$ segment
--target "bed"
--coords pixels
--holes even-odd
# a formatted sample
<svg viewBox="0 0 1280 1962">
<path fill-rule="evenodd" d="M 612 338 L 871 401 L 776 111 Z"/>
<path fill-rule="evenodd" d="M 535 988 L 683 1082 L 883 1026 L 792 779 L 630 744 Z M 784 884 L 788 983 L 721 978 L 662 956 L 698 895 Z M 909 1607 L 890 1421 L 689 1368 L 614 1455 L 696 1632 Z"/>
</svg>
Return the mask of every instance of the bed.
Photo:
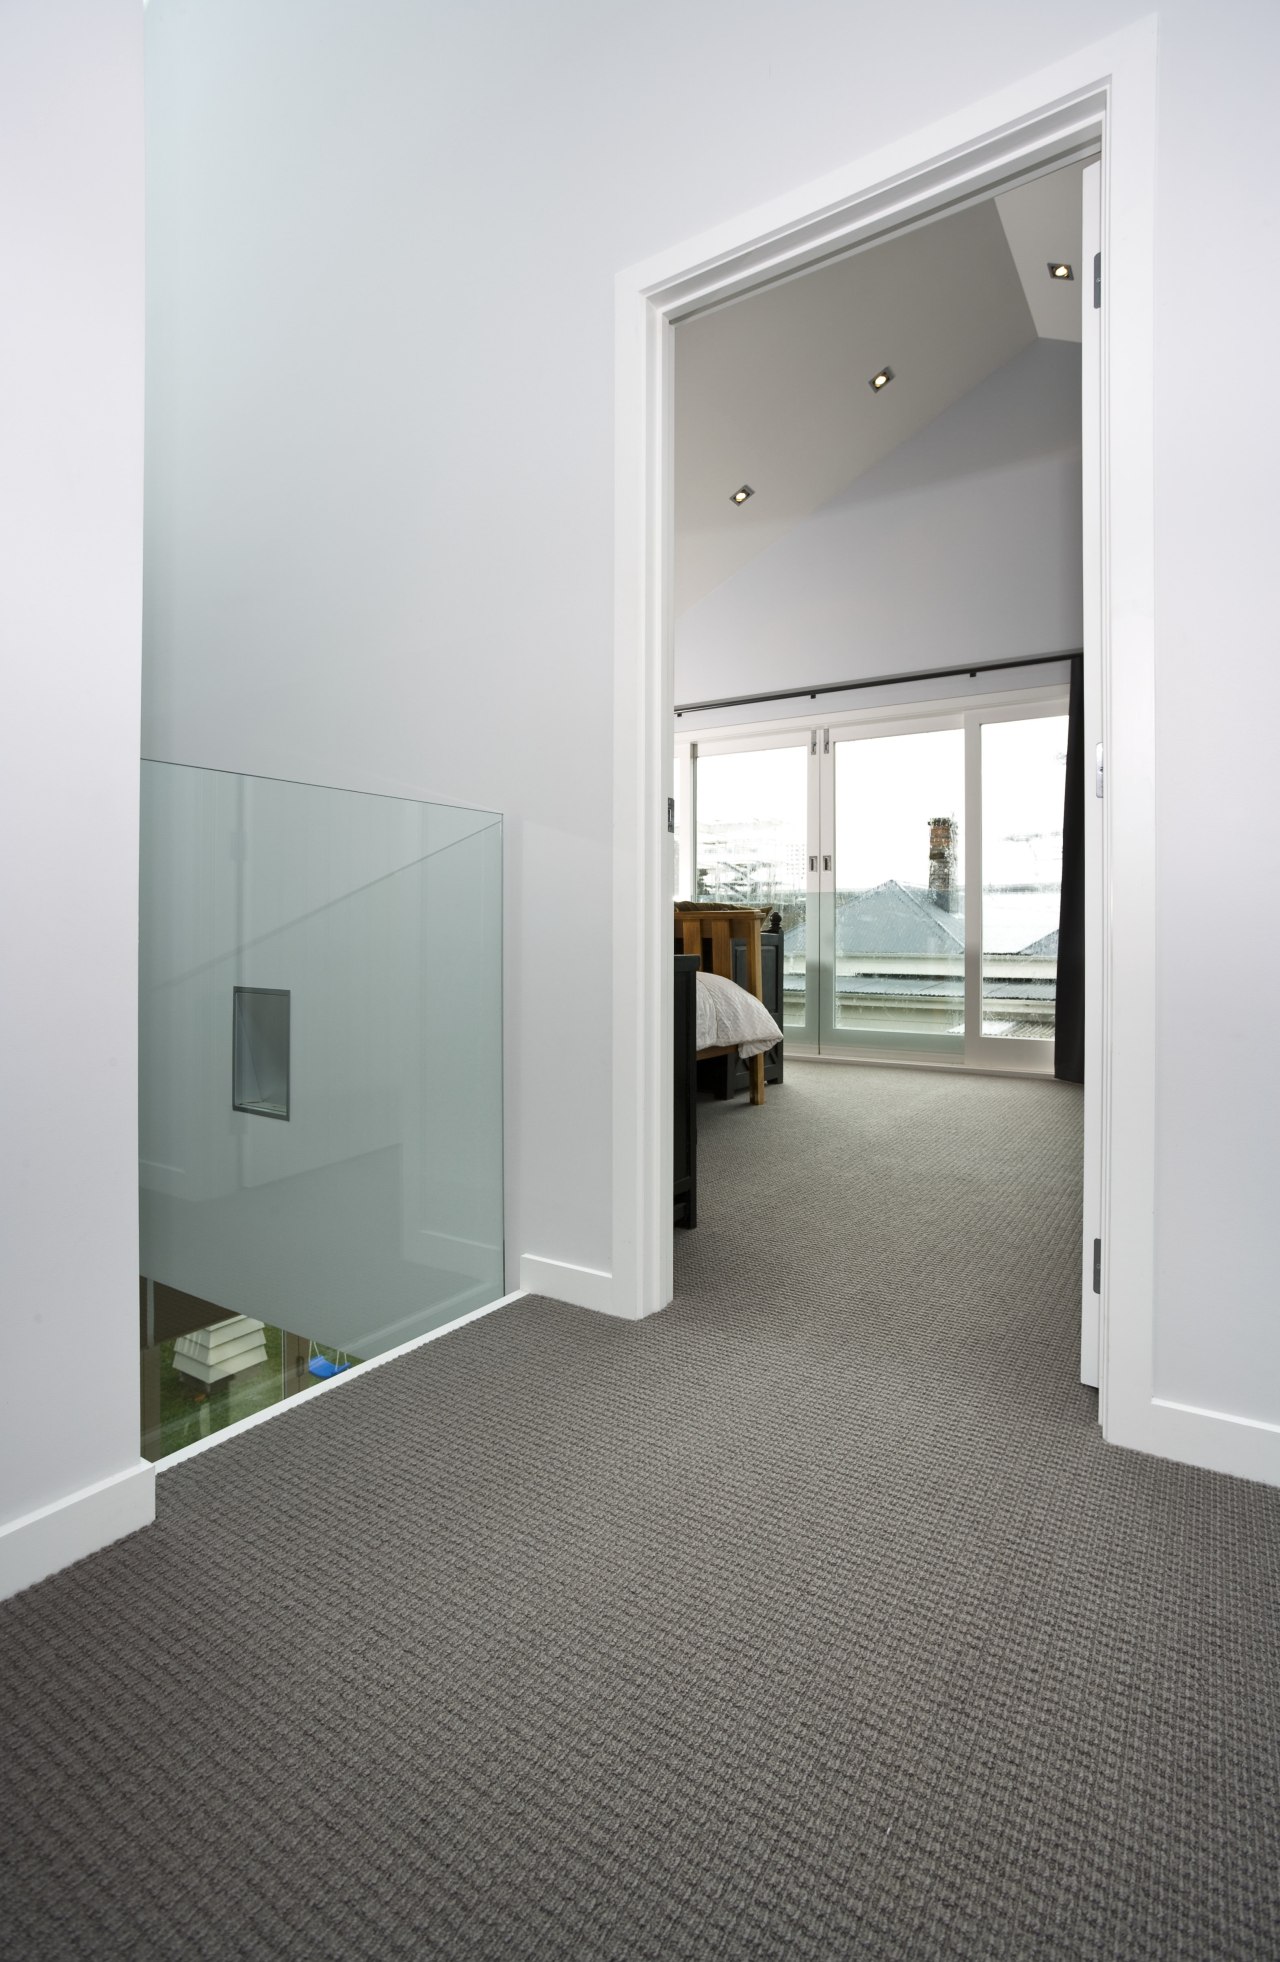
<svg viewBox="0 0 1280 1962">
<path fill-rule="evenodd" d="M 677 952 L 699 957 L 696 998 L 695 1051 L 698 1062 L 717 1057 L 740 1057 L 747 1065 L 750 1102 L 755 1106 L 765 1102 L 765 1053 L 774 1050 L 782 1039 L 782 1029 L 764 1006 L 761 914 L 758 909 L 679 903 L 676 907 Z M 746 958 L 738 963 L 743 983 L 734 980 L 736 942 Z"/>
<path fill-rule="evenodd" d="M 782 1081 L 782 934 L 763 932 L 760 914 L 742 909 L 679 907 L 676 912 L 674 1054 L 674 1218 L 677 1225 L 693 1228 L 697 1211 L 697 1099 L 699 1074 L 716 1074 L 721 1097 L 731 1095 L 740 1083 L 751 1091 L 751 1103 L 764 1102 L 765 1080 Z M 755 991 L 740 984 L 755 975 Z"/>
</svg>

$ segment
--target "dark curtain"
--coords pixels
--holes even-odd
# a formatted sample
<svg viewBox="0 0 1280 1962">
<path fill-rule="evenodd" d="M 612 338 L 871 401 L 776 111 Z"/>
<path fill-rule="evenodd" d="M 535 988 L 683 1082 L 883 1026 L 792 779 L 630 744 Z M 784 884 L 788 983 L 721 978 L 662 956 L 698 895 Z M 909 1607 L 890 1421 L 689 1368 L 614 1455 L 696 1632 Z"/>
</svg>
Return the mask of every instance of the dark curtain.
<svg viewBox="0 0 1280 1962">
<path fill-rule="evenodd" d="M 1054 1073 L 1058 1079 L 1080 1083 L 1084 1081 L 1085 1041 L 1085 917 L 1084 866 L 1085 790 L 1082 656 L 1076 655 L 1070 661 L 1070 691 L 1063 835 L 1063 857 L 1057 967 L 1055 1052 Z"/>
</svg>

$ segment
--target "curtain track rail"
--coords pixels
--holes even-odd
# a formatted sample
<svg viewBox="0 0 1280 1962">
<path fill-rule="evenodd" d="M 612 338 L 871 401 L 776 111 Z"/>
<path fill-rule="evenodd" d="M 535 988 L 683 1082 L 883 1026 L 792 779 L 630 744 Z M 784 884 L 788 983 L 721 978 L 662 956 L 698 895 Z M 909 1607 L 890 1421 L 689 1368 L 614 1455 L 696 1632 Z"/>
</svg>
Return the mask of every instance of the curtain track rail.
<svg viewBox="0 0 1280 1962">
<path fill-rule="evenodd" d="M 1064 663 L 1080 654 L 1081 649 L 1069 649 L 1057 653 L 1033 655 L 989 662 L 967 663 L 921 671 L 883 675 L 856 680 L 680 704 L 675 707 L 675 715 L 795 700 L 815 700 L 822 696 L 866 689 L 964 676 L 973 677 L 980 673 Z"/>
</svg>

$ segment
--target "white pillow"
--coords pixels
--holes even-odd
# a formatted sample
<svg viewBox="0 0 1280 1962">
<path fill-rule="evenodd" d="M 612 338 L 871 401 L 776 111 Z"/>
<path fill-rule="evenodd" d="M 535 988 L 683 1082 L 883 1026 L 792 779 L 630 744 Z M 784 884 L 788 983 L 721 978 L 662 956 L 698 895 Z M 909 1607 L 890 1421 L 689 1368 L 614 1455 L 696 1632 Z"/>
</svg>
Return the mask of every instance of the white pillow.
<svg viewBox="0 0 1280 1962">
<path fill-rule="evenodd" d="M 696 1047 L 699 1051 L 710 1048 L 735 1046 L 743 1060 L 766 1051 L 782 1039 L 782 1031 L 759 999 L 726 977 L 698 971 L 696 975 L 697 989 Z"/>
</svg>

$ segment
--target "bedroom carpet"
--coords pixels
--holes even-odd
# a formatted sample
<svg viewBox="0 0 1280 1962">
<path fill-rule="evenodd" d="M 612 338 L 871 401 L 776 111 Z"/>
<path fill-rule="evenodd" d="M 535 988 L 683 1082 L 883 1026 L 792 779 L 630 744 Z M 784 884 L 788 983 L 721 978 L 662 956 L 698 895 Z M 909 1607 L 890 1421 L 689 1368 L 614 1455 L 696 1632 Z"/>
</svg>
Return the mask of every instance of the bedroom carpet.
<svg viewBox="0 0 1280 1962">
<path fill-rule="evenodd" d="M 701 1225 L 677 1240 L 677 1304 L 638 1326 L 528 1298 L 160 1476 L 158 1524 L 0 1608 L 0 1950 L 19 1957 L 517 1958 L 1276 1957 L 1280 1943 L 1280 1493 L 1106 1448 L 1076 1374 L 1080 1097 L 1065 1086 L 792 1064 L 764 1107 L 701 1106 Z"/>
</svg>

